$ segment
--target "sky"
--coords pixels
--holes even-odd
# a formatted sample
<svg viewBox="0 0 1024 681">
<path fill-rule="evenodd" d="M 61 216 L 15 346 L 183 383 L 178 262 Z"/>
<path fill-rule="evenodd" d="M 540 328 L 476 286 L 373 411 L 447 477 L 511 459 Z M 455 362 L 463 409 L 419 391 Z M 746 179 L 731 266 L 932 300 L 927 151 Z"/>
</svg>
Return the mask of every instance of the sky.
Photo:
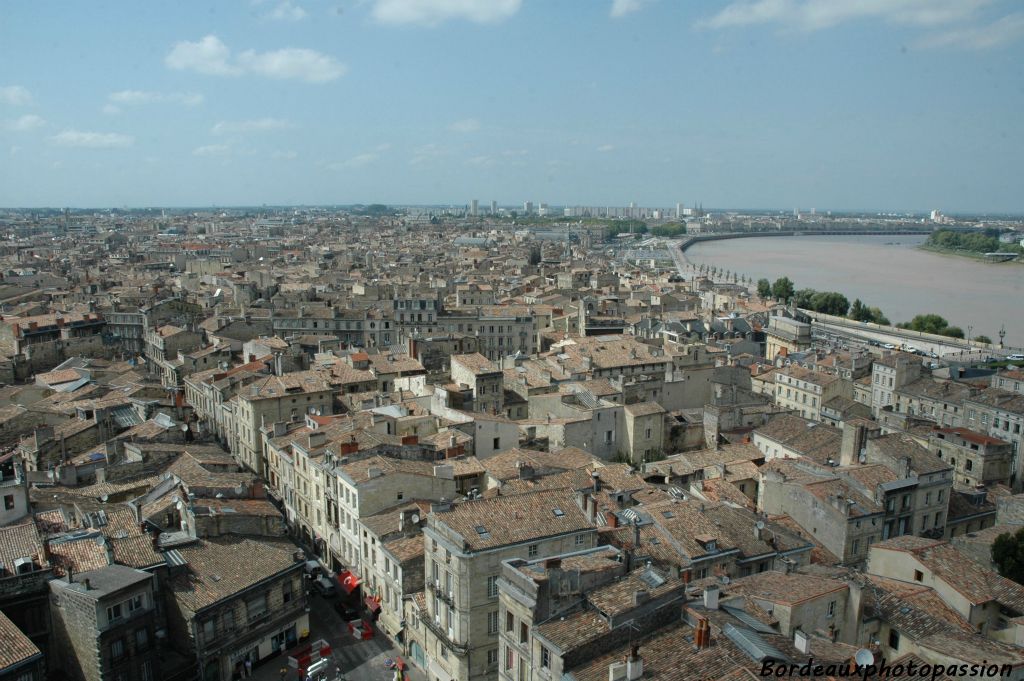
<svg viewBox="0 0 1024 681">
<path fill-rule="evenodd" d="M 154 2 L 8 0 L 0 13 L 0 207 L 111 207 L 384 203 L 395 204 L 516 204 L 674 206 L 701 203 L 706 207 L 1024 213 L 1024 4 L 1017 0 L 238 0 Z"/>
</svg>

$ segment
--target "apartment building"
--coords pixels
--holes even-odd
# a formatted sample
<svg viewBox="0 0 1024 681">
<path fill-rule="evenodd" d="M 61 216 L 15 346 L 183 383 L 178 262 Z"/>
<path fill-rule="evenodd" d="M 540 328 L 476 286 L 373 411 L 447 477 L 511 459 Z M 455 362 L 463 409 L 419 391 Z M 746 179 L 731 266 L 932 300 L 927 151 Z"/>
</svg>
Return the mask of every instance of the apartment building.
<svg viewBox="0 0 1024 681">
<path fill-rule="evenodd" d="M 50 661 L 51 667 L 78 681 L 155 681 L 161 678 L 161 654 L 159 638 L 167 635 L 154 574 L 121 565 L 109 565 L 104 568 L 78 573 L 63 579 L 55 579 L 49 583 L 54 642 Z"/>
<path fill-rule="evenodd" d="M 885 407 L 895 405 L 895 392 L 907 384 L 920 378 L 923 366 L 921 358 L 916 355 L 904 353 L 894 353 L 876 360 L 872 365 L 871 382 L 871 402 L 872 414 L 876 416 Z"/>
<path fill-rule="evenodd" d="M 264 425 L 277 422 L 300 421 L 308 414 L 328 415 L 333 413 L 333 389 L 320 373 L 310 371 L 289 373 L 281 376 L 269 376 L 250 383 L 245 389 L 222 406 L 229 447 L 233 455 L 242 464 L 264 478 L 268 475 L 260 430 Z"/>
<path fill-rule="evenodd" d="M 170 642 L 182 653 L 198 659 L 198 677 L 207 681 L 228 681 L 239 676 L 247 659 L 254 665 L 296 645 L 301 635 L 309 630 L 309 615 L 303 578 L 304 557 L 290 542 L 262 537 L 257 540 L 238 537 L 224 537 L 216 539 L 203 540 L 176 548 L 174 557 L 179 564 L 173 568 L 168 587 L 171 593 L 167 617 Z"/>
<path fill-rule="evenodd" d="M 837 397 L 852 398 L 852 383 L 842 379 L 838 376 L 800 367 L 790 367 L 776 371 L 774 396 L 776 404 L 781 408 L 794 411 L 804 418 L 816 421 L 823 421 L 822 410 L 825 403 Z"/>
<path fill-rule="evenodd" d="M 1018 489 L 1024 479 L 1024 394 L 1009 391 L 998 388 L 988 388 L 964 401 L 965 418 L 963 425 L 970 429 L 1011 443 L 1013 450 L 1013 488 Z"/>
<path fill-rule="evenodd" d="M 503 561 L 513 558 L 533 559 L 592 548 L 597 542 L 597 532 L 576 504 L 570 491 L 556 490 L 468 501 L 457 505 L 435 504 L 424 529 L 426 590 L 421 605 L 411 602 L 407 617 L 410 648 L 417 646 L 424 654 L 428 675 L 445 681 L 493 678 L 499 671 L 499 584 Z"/>
<path fill-rule="evenodd" d="M 450 371 L 452 382 L 458 385 L 468 387 L 472 396 L 471 411 L 492 414 L 504 414 L 504 374 L 498 367 L 480 353 L 464 355 L 452 355 Z"/>
<path fill-rule="evenodd" d="M 1012 476 L 1013 451 L 1012 445 L 1008 442 L 964 428 L 943 428 L 932 432 L 928 439 L 928 448 L 953 469 L 954 486 L 970 489 L 997 484 L 1010 485 Z"/>
</svg>

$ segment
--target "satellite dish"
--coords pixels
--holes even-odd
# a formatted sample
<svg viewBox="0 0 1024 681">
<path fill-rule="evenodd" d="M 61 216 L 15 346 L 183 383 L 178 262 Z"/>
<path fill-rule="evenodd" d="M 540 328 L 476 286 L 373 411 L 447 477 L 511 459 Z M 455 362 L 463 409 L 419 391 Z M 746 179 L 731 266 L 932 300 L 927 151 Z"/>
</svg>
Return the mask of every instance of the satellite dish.
<svg viewBox="0 0 1024 681">
<path fill-rule="evenodd" d="M 412 515 L 411 520 L 413 524 L 417 524 L 420 522 L 420 518 L 419 514 L 416 514 Z"/>
<path fill-rule="evenodd" d="M 874 664 L 874 655 L 870 650 L 862 648 L 855 653 L 855 661 L 859 667 L 866 667 Z"/>
<path fill-rule="evenodd" d="M 762 520 L 758 520 L 755 525 L 755 526 L 758 530 L 762 530 L 765 528 L 765 524 Z"/>
</svg>

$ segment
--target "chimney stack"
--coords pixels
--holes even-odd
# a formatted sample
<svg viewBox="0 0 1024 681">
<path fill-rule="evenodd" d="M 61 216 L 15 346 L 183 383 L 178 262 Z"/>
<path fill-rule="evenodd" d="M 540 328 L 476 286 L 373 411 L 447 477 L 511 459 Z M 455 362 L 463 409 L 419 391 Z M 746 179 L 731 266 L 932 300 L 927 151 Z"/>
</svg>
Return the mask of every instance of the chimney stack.
<svg viewBox="0 0 1024 681">
<path fill-rule="evenodd" d="M 719 587 L 715 585 L 704 587 L 703 594 L 703 601 L 704 607 L 708 610 L 718 610 L 719 591 Z"/>
</svg>

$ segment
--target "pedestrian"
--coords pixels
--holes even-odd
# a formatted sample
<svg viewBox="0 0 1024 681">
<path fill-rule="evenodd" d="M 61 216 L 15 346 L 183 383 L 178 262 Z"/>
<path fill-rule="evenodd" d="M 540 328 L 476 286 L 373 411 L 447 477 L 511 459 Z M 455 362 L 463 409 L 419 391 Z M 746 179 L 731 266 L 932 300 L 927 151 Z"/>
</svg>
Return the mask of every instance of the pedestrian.
<svg viewBox="0 0 1024 681">
<path fill-rule="evenodd" d="M 246 678 L 251 678 L 252 672 L 252 662 L 250 658 L 246 658 L 244 663 L 245 669 L 245 674 Z"/>
<path fill-rule="evenodd" d="M 288 673 L 288 669 L 286 666 L 282 666 L 279 671 L 280 675 L 281 681 L 285 681 L 283 680 L 286 679 Z"/>
</svg>

